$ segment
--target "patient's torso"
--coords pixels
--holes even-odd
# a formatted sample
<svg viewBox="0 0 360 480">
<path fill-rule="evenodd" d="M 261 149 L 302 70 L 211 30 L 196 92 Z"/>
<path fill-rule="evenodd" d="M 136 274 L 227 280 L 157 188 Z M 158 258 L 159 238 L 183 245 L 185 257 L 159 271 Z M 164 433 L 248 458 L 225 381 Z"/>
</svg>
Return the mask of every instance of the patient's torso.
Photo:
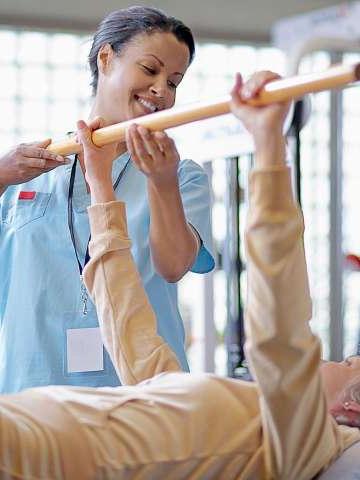
<svg viewBox="0 0 360 480">
<path fill-rule="evenodd" d="M 255 384 L 216 377 L 211 375 L 192 375 L 181 373 L 172 373 L 160 375 L 135 387 L 123 387 L 115 389 L 101 388 L 95 395 L 92 389 L 78 389 L 71 391 L 71 399 L 66 397 L 68 389 L 55 388 L 50 393 L 66 403 L 66 408 L 83 424 L 91 446 L 96 465 L 101 468 L 104 478 L 119 478 L 121 472 L 125 478 L 148 478 L 197 479 L 204 478 L 225 479 L 240 478 L 240 473 L 255 468 L 258 473 L 261 462 L 261 427 Z M 253 478 L 249 475 L 241 478 Z"/>
<path fill-rule="evenodd" d="M 29 390 L 25 393 L 7 397 L 7 401 L 0 406 L 5 415 L 16 421 L 10 400 L 15 399 L 17 405 L 23 403 L 23 410 L 32 413 L 33 409 L 24 398 L 40 394 L 50 405 L 54 403 L 63 407 L 67 415 L 73 417 L 75 427 L 82 438 L 78 438 L 78 442 L 88 446 L 93 465 L 97 472 L 97 478 L 131 478 L 152 479 L 156 478 L 187 479 L 212 479 L 260 478 L 259 473 L 262 469 L 261 428 L 255 384 L 216 377 L 212 375 L 193 375 L 182 373 L 160 375 L 135 387 L 103 388 L 99 389 L 59 387 L 47 387 Z M 13 437 L 5 436 L 5 442 L 1 449 L 1 465 L 9 449 L 14 448 Z M 42 401 L 41 411 L 33 415 L 32 429 L 36 430 L 40 412 L 46 422 L 47 412 Z M 43 463 L 46 472 L 46 463 L 51 461 L 49 454 L 41 456 L 41 452 L 36 458 Z M 67 461 L 73 462 L 77 455 L 74 450 Z M 23 418 L 17 417 L 19 423 L 23 423 Z M 30 457 L 27 465 L 31 465 Z M 75 425 L 80 423 L 80 429 Z"/>
<path fill-rule="evenodd" d="M 61 459 L 63 464 L 72 463 L 82 456 L 88 458 L 80 478 L 117 479 L 206 479 L 226 480 L 237 479 L 266 479 L 264 445 L 258 399 L 258 392 L 255 384 L 206 374 L 166 373 L 133 387 L 125 387 L 92 389 L 88 388 L 50 387 L 29 390 L 25 393 L 1 398 L 0 407 L 9 435 L 2 428 L 1 466 L 14 450 L 17 436 L 24 430 L 25 417 L 31 433 L 28 441 L 34 441 L 37 454 L 27 459 L 26 443 L 22 443 L 22 454 L 23 464 L 19 465 L 20 451 L 16 449 L 18 468 L 27 468 L 25 479 L 32 474 L 31 468 L 38 472 L 39 466 L 32 466 L 33 458 L 42 464 L 42 471 L 46 472 L 48 468 L 55 469 L 52 455 L 59 456 L 54 445 L 67 441 L 67 433 L 77 439 L 72 445 L 71 450 L 62 446 L 61 455 L 69 457 Z M 61 438 L 57 439 L 56 427 L 53 420 L 47 421 L 48 415 L 54 417 L 54 403 L 59 410 L 55 422 L 61 422 L 61 410 L 64 417 Z M 52 424 L 53 437 L 39 434 L 42 422 Z M 50 437 L 53 446 L 43 449 Z M 38 397 L 43 397 L 39 405 Z M 44 478 L 63 478 L 58 476 Z"/>
</svg>

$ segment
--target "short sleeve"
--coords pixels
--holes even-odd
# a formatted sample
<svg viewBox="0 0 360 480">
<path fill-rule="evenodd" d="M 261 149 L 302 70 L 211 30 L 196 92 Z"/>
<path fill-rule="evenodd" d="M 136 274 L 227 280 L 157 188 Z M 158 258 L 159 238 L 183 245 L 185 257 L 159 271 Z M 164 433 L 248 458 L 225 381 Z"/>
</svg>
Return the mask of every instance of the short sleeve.
<svg viewBox="0 0 360 480">
<path fill-rule="evenodd" d="M 195 228 L 201 239 L 201 246 L 196 259 L 190 270 L 196 273 L 206 273 L 212 270 L 215 265 L 213 254 L 210 206 L 211 204 L 209 182 L 207 175 L 201 166 L 190 160 L 184 160 L 180 162 L 179 173 L 180 190 L 185 214 L 187 221 Z"/>
</svg>

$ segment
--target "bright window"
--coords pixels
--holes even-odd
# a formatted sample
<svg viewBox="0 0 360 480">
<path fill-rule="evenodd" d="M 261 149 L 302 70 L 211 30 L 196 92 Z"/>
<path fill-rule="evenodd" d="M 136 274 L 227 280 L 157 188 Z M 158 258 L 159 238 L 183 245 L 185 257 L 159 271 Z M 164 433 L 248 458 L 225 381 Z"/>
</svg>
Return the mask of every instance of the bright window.
<svg viewBox="0 0 360 480">
<path fill-rule="evenodd" d="M 89 95 L 89 79 L 85 62 L 89 45 L 87 38 L 81 35 L 24 31 L 13 31 L 2 29 L 0 33 L 0 68 L 2 80 L 2 88 L 0 92 L 0 108 L 3 120 L 0 126 L 0 151 L 5 150 L 11 145 L 21 141 L 30 141 L 39 140 L 47 137 L 62 138 L 65 132 L 74 128 L 76 120 L 86 114 Z"/>
</svg>

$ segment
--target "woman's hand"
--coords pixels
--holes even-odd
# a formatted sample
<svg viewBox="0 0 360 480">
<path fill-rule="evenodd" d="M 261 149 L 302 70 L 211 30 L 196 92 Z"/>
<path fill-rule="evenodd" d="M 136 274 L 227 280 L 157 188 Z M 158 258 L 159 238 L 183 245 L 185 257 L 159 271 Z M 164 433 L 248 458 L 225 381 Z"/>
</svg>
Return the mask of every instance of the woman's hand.
<svg viewBox="0 0 360 480">
<path fill-rule="evenodd" d="M 128 149 L 137 168 L 147 176 L 148 200 L 150 215 L 150 228 L 149 235 L 152 260 L 158 274 L 162 276 L 167 282 L 176 282 L 186 273 L 194 262 L 198 251 L 198 243 L 193 231 L 186 219 L 179 187 L 178 172 L 179 156 L 173 140 L 162 132 L 151 132 L 142 126 L 134 124 L 126 131 L 126 140 Z"/>
<path fill-rule="evenodd" d="M 262 71 L 254 74 L 248 81 L 244 83 L 240 74 L 236 74 L 236 82 L 231 93 L 231 109 L 234 115 L 241 120 L 246 128 L 252 135 L 257 149 L 262 149 L 267 147 L 274 137 L 283 137 L 283 125 L 290 105 L 288 102 L 276 103 L 270 105 L 254 107 L 246 104 L 249 100 L 255 99 L 262 88 L 268 83 L 281 78 L 278 74 L 268 71 Z"/>
<path fill-rule="evenodd" d="M 52 141 L 48 139 L 41 142 L 27 143 L 20 144 L 12 149 L 7 153 L 0 157 L 0 190 L 5 190 L 8 186 L 27 182 L 38 176 L 64 164 L 68 163 L 67 159 L 59 155 L 49 152 L 46 148 Z"/>
<path fill-rule="evenodd" d="M 112 184 L 112 167 L 113 161 L 116 156 L 116 144 L 111 144 L 100 147 L 96 146 L 92 141 L 92 132 L 97 129 L 102 127 L 104 121 L 99 117 L 88 124 L 82 120 L 77 121 L 77 141 L 83 145 L 83 159 L 85 174 L 85 179 L 90 188 L 92 203 L 102 203 L 115 200 L 115 196 Z"/>
<path fill-rule="evenodd" d="M 151 132 L 144 127 L 133 124 L 126 132 L 126 139 L 127 147 L 133 161 L 139 170 L 143 172 L 151 183 L 157 187 L 168 186 L 177 182 L 177 171 L 180 158 L 177 150 L 174 141 L 163 132 Z"/>
</svg>

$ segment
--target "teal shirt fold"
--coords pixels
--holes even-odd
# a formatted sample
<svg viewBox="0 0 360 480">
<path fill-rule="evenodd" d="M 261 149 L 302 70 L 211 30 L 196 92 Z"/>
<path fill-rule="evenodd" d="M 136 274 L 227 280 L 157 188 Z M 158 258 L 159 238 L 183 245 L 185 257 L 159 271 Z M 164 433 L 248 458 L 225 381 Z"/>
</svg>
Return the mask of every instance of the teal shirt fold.
<svg viewBox="0 0 360 480">
<path fill-rule="evenodd" d="M 84 317 L 81 296 L 81 284 L 77 262 L 68 227 L 67 208 L 69 182 L 72 163 L 52 171 L 24 184 L 9 187 L 0 200 L 0 391 L 4 393 L 40 385 L 59 384 L 86 386 L 115 386 L 120 384 L 107 352 L 104 350 L 104 370 L 95 372 L 67 373 L 66 330 L 76 328 L 98 327 L 98 322 L 94 305 L 88 300 L 88 314 Z M 183 324 L 178 310 L 176 285 L 168 283 L 156 273 L 151 258 L 149 244 L 149 211 L 145 176 L 130 161 L 116 190 L 117 199 L 126 202 L 129 233 L 132 240 L 132 252 L 147 292 L 158 319 L 158 330 L 176 354 L 184 370 L 188 370 L 184 346 L 184 333 Z M 191 270 L 198 273 L 209 272 L 214 266 L 212 251 L 210 216 L 210 200 L 208 179 L 202 168 L 191 160 L 180 161 L 178 172 L 180 189 L 187 221 L 194 226 L 201 238 L 202 246 Z M 77 168 L 74 187 L 73 203 L 75 240 L 81 262 L 83 263 L 90 232 L 87 211 L 90 201 L 81 169 Z M 114 182 L 129 158 L 127 152 L 114 162 L 113 173 Z M 20 191 L 36 192 L 34 198 L 19 200 Z"/>
</svg>

